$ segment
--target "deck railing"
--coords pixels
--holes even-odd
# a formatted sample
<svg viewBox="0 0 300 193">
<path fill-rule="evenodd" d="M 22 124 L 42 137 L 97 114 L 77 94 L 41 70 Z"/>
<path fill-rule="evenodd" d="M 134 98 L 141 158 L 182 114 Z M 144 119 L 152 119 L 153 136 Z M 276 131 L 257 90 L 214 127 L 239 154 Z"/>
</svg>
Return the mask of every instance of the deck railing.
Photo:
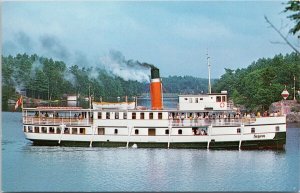
<svg viewBox="0 0 300 193">
<path fill-rule="evenodd" d="M 78 126 L 83 125 L 89 126 L 93 124 L 93 120 L 89 118 L 82 118 L 82 119 L 71 117 L 45 117 L 27 116 L 23 116 L 23 123 L 25 124 L 29 124 L 48 125 L 59 125 L 63 124 L 70 125 Z"/>
<path fill-rule="evenodd" d="M 256 120 L 256 118 L 235 118 L 227 119 L 221 118 L 219 119 L 172 119 L 168 120 L 171 122 L 169 124 L 173 126 L 182 126 L 201 127 L 205 127 L 210 125 L 215 126 L 239 126 L 243 124 L 247 124 L 254 123 Z"/>
</svg>

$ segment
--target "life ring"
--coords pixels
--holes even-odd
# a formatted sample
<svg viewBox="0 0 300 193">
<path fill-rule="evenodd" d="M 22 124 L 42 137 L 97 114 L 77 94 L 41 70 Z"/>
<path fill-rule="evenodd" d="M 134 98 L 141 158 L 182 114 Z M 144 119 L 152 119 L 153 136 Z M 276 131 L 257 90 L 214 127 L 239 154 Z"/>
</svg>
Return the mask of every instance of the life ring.
<svg viewBox="0 0 300 193">
<path fill-rule="evenodd" d="M 221 108 L 225 107 L 225 106 L 224 102 L 221 102 L 220 105 Z"/>
</svg>

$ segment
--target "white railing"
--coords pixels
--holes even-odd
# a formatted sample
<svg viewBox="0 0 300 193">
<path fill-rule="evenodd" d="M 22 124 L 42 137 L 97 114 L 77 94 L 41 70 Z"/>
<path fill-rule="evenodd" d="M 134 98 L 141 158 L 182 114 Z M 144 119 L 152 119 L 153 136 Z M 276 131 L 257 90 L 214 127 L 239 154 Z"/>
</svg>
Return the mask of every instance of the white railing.
<svg viewBox="0 0 300 193">
<path fill-rule="evenodd" d="M 29 124 L 48 125 L 59 125 L 64 124 L 77 126 L 82 125 L 88 125 L 86 126 L 92 125 L 93 122 L 92 119 L 87 118 L 77 119 L 79 118 L 67 117 L 44 117 L 28 116 L 24 116 L 23 119 L 23 123 L 25 124 Z"/>
<path fill-rule="evenodd" d="M 210 125 L 215 126 L 239 126 L 243 124 L 247 124 L 254 123 L 256 120 L 256 118 L 242 118 L 226 119 L 222 118 L 220 119 L 170 119 L 169 122 L 172 126 L 182 126 L 201 127 L 206 127 Z"/>
</svg>

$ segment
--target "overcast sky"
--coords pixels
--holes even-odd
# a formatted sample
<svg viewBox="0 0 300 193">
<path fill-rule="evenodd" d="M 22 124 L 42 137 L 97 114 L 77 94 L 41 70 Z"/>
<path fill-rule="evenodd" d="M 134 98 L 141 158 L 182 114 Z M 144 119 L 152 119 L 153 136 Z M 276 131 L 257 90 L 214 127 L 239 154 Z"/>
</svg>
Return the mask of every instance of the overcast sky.
<svg viewBox="0 0 300 193">
<path fill-rule="evenodd" d="M 2 51 L 4 55 L 20 53 L 36 54 L 64 61 L 70 65 L 76 64 L 80 66 L 100 66 L 103 60 L 112 50 L 120 52 L 127 60 L 131 59 L 156 65 L 160 70 L 162 76 L 175 75 L 189 75 L 207 78 L 207 64 L 206 55 L 207 49 L 211 60 L 212 69 L 210 74 L 214 78 L 218 78 L 225 72 L 224 67 L 233 69 L 246 67 L 259 58 L 264 57 L 271 57 L 280 53 L 284 54 L 292 52 L 291 48 L 283 44 L 274 44 L 270 42 L 281 41 L 279 35 L 265 22 L 264 14 L 278 27 L 288 25 L 282 30 L 285 35 L 293 23 L 286 18 L 287 14 L 282 12 L 285 7 L 282 3 L 287 1 L 169 1 L 149 1 L 145 2 L 133 1 L 92 1 L 88 2 L 78 1 L 66 1 L 62 2 L 56 1 L 47 2 L 31 1 L 19 1 L 15 2 L 2 2 Z M 290 37 L 294 45 L 299 44 L 295 37 Z"/>
</svg>

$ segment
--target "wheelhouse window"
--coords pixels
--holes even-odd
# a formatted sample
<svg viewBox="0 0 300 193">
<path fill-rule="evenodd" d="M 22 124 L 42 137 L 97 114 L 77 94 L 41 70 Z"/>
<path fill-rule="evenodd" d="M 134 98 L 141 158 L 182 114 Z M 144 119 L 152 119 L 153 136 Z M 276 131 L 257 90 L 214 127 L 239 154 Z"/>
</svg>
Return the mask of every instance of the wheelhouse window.
<svg viewBox="0 0 300 193">
<path fill-rule="evenodd" d="M 136 112 L 132 113 L 132 119 L 136 119 L 136 113 L 134 113 Z"/>
<path fill-rule="evenodd" d="M 26 132 L 26 126 L 24 126 L 23 129 L 24 132 Z"/>
<path fill-rule="evenodd" d="M 182 132 L 182 129 L 179 129 L 178 131 L 178 135 L 179 133 L 181 136 Z"/>
<path fill-rule="evenodd" d="M 195 103 L 196 103 L 200 102 L 198 100 L 200 99 L 196 98 L 195 99 Z"/>
<path fill-rule="evenodd" d="M 125 111 L 123 114 L 123 119 L 127 119 L 127 113 Z"/>
<path fill-rule="evenodd" d="M 158 113 L 158 119 L 162 119 L 162 113 L 160 113 L 162 112 Z"/>
<path fill-rule="evenodd" d="M 226 102 L 226 96 L 222 96 L 222 102 Z"/>
<path fill-rule="evenodd" d="M 98 112 L 98 119 L 102 119 L 102 112 Z"/>
<path fill-rule="evenodd" d="M 169 133 L 169 129 L 166 129 L 165 132 L 166 135 L 170 134 Z"/>
<path fill-rule="evenodd" d="M 57 134 L 60 134 L 61 132 L 61 128 L 58 127 L 56 131 Z"/>
<path fill-rule="evenodd" d="M 138 135 L 139 134 L 139 130 L 137 129 L 135 129 L 135 134 Z"/>
<path fill-rule="evenodd" d="M 193 102 L 193 98 L 189 98 L 189 103 L 192 103 Z"/>
<path fill-rule="evenodd" d="M 241 129 L 239 128 L 237 128 L 237 133 L 241 133 Z"/>
<path fill-rule="evenodd" d="M 255 133 L 255 128 L 251 128 L 251 133 Z"/>
<path fill-rule="evenodd" d="M 221 102 L 221 96 L 217 96 L 216 98 L 216 102 Z"/>
<path fill-rule="evenodd" d="M 114 134 L 118 134 L 118 129 L 114 129 Z"/>
<path fill-rule="evenodd" d="M 153 112 L 149 113 L 149 119 L 153 119 L 153 113 L 151 113 Z"/>
<path fill-rule="evenodd" d="M 280 127 L 278 126 L 275 127 L 276 132 L 280 131 Z"/>
<path fill-rule="evenodd" d="M 140 115 L 140 119 L 144 119 L 145 118 L 145 114 L 142 112 Z"/>
</svg>

